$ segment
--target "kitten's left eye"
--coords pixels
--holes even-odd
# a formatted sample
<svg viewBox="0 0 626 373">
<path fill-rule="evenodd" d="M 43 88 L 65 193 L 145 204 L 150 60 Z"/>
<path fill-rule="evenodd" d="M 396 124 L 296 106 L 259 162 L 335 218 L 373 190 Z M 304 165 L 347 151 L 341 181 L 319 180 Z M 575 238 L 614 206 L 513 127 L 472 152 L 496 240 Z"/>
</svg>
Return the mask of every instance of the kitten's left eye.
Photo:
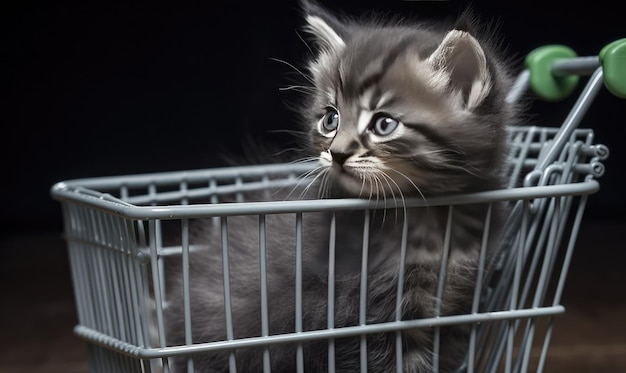
<svg viewBox="0 0 626 373">
<path fill-rule="evenodd" d="M 395 119 L 388 116 L 381 115 L 375 118 L 371 129 L 376 135 L 381 136 L 386 136 L 392 133 L 399 125 L 399 121 Z"/>
<path fill-rule="evenodd" d="M 334 136 L 334 131 L 336 131 L 339 125 L 340 117 L 339 113 L 336 109 L 332 108 L 328 108 L 326 114 L 322 117 L 318 123 L 318 130 L 323 136 L 330 137 Z"/>
</svg>

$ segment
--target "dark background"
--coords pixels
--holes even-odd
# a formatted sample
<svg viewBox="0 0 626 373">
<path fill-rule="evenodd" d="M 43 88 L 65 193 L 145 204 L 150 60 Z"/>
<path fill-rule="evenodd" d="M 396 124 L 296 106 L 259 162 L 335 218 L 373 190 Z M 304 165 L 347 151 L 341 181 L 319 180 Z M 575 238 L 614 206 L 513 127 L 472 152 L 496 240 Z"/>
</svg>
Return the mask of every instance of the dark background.
<svg viewBox="0 0 626 373">
<path fill-rule="evenodd" d="M 271 59 L 276 58 L 301 66 L 309 51 L 298 35 L 302 23 L 296 2 L 212 1 L 204 4 L 135 2 L 123 5 L 86 2 L 22 2 L 3 14 L 5 72 L 4 127 L 3 141 L 2 228 L 14 233 L 37 230 L 61 230 L 60 207 L 49 195 L 49 186 L 58 181 L 75 178 L 210 167 L 221 164 L 220 154 L 225 150 L 236 154 L 241 152 L 243 132 L 263 141 L 286 142 L 293 138 L 270 130 L 295 129 L 297 117 L 286 106 L 299 100 L 298 94 L 278 90 L 291 83 L 292 68 Z M 626 35 L 621 11 L 609 3 L 547 8 L 546 2 L 516 6 L 494 1 L 475 2 L 472 7 L 484 19 L 498 24 L 504 48 L 521 63 L 524 56 L 538 46 L 555 43 L 567 45 L 582 55 L 597 54 L 603 46 Z M 596 129 L 597 140 L 612 149 L 600 193 L 591 199 L 587 217 L 602 219 L 619 219 L 626 206 L 626 193 L 621 192 L 621 176 L 626 153 L 623 143 L 626 138 L 626 102 L 603 90 L 583 124 Z M 466 1 L 343 1 L 327 2 L 328 7 L 354 15 L 370 11 L 435 18 L 453 15 L 470 3 Z M 536 125 L 559 125 L 573 102 L 573 98 L 558 104 L 538 103 L 531 107 Z"/>
<path fill-rule="evenodd" d="M 10 326 L 32 324 L 30 330 L 1 328 L 14 340 L 0 345 L 11 372 L 34 370 L 23 363 L 51 349 L 42 332 L 57 322 L 59 330 L 47 334 L 58 346 L 72 344 L 71 327 L 75 323 L 62 233 L 61 207 L 49 194 L 52 184 L 66 179 L 212 167 L 222 165 L 221 153 L 242 153 L 244 133 L 263 142 L 286 143 L 293 138 L 273 130 L 296 128 L 297 116 L 286 107 L 300 98 L 296 93 L 279 91 L 291 82 L 292 69 L 275 58 L 300 66 L 307 57 L 307 48 L 298 35 L 302 23 L 296 1 L 219 1 L 191 3 L 135 1 L 130 3 L 26 1 L 4 4 L 0 16 L 3 83 L 1 216 L 0 278 L 4 303 L 14 301 L 15 307 L 2 307 L 0 318 Z M 583 126 L 595 128 L 597 142 L 608 145 L 611 151 L 599 193 L 590 198 L 580 242 L 572 267 L 566 298 L 580 305 L 584 316 L 570 311 L 579 333 L 570 340 L 581 339 L 588 344 L 595 339 L 625 347 L 624 334 L 614 327 L 623 325 L 624 281 L 622 267 L 626 234 L 626 193 L 623 189 L 626 154 L 626 100 L 616 98 L 603 89 L 586 116 Z M 473 2 L 472 7 L 483 19 L 497 23 L 503 47 L 522 65 L 524 56 L 536 47 L 554 43 L 568 45 L 580 55 L 595 55 L 607 44 L 626 35 L 620 2 L 521 2 L 517 5 L 493 0 Z M 437 18 L 453 15 L 466 7 L 469 1 L 344 1 L 325 2 L 330 8 L 354 15 L 372 11 Z M 533 125 L 554 126 L 561 123 L 574 101 L 574 97 L 559 103 L 536 102 L 531 108 Z M 60 372 L 83 371 L 69 369 L 67 352 L 52 351 L 44 364 L 46 372 L 52 372 L 50 360 L 56 361 Z M 599 366 L 607 368 L 606 355 L 598 355 Z M 81 350 L 72 357 L 85 366 Z M 571 367 L 581 365 L 564 354 Z M 44 309 L 37 299 L 48 300 Z M 616 350 L 615 356 L 624 356 L 624 350 Z M 608 318 L 601 329 L 599 318 Z"/>
</svg>

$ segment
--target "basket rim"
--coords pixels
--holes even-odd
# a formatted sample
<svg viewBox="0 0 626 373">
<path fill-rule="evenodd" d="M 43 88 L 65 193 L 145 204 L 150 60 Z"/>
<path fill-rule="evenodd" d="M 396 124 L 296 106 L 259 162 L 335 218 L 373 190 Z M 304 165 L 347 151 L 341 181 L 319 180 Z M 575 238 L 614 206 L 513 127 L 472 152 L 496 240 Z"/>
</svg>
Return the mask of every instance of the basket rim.
<svg viewBox="0 0 626 373">
<path fill-rule="evenodd" d="M 226 216 L 317 212 L 343 210 L 356 210 L 448 206 L 483 203 L 491 203 L 509 201 L 528 200 L 542 198 L 589 195 L 597 192 L 600 188 L 599 182 L 593 178 L 585 181 L 560 185 L 553 185 L 521 187 L 425 198 L 411 198 L 379 201 L 356 198 L 330 199 L 310 199 L 277 201 L 245 202 L 181 204 L 142 206 L 132 204 L 106 193 L 102 193 L 82 186 L 80 181 L 59 182 L 52 187 L 51 193 L 53 198 L 63 203 L 71 203 L 86 206 L 132 220 L 171 220 L 185 218 L 200 218 Z"/>
</svg>

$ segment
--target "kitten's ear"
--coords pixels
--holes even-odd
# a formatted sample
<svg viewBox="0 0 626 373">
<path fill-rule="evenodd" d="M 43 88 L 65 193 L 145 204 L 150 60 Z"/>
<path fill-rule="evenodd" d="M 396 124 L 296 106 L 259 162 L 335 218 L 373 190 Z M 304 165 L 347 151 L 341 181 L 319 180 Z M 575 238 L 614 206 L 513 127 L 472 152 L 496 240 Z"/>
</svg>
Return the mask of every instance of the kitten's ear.
<svg viewBox="0 0 626 373">
<path fill-rule="evenodd" d="M 304 30 L 313 36 L 318 48 L 328 52 L 337 52 L 343 49 L 345 45 L 344 37 L 347 34 L 345 25 L 320 5 L 310 0 L 301 0 L 300 2 L 306 23 Z"/>
<path fill-rule="evenodd" d="M 484 51 L 477 40 L 467 32 L 458 30 L 453 30 L 448 32 L 441 43 L 427 60 L 439 75 L 437 79 L 438 83 L 444 84 L 456 91 L 461 92 L 465 105 L 470 109 L 478 106 L 490 92 L 491 86 L 491 79 Z"/>
</svg>

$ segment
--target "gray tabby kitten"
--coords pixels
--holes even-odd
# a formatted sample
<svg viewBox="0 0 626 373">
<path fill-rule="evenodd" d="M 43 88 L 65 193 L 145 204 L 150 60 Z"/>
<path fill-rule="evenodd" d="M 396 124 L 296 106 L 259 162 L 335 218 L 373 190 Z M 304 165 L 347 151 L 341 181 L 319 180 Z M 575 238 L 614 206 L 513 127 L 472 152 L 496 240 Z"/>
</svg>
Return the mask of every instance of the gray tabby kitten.
<svg viewBox="0 0 626 373">
<path fill-rule="evenodd" d="M 310 94 L 302 110 L 308 155 L 320 159 L 314 182 L 290 195 L 362 198 L 401 203 L 406 197 L 426 197 L 501 188 L 507 148 L 506 125 L 516 117 L 516 109 L 504 100 L 512 82 L 506 67 L 486 42 L 467 30 L 467 19 L 463 28 L 399 22 L 340 20 L 315 3 L 304 2 L 305 30 L 311 35 L 318 53 L 309 63 Z M 404 208 L 371 211 L 369 218 L 367 273 L 368 283 L 365 319 L 367 324 L 428 317 L 469 313 L 486 211 L 485 206 L 459 206 L 454 209 L 450 252 L 443 297 L 440 301 L 436 295 L 448 208 Z M 202 223 L 191 240 L 207 248 L 193 254 L 191 262 L 191 314 L 194 343 L 262 335 L 258 217 L 228 217 L 229 264 L 233 330 L 228 332 L 225 325 L 220 224 Z M 359 293 L 365 212 L 335 212 L 335 268 L 329 268 L 329 236 L 332 214 L 304 214 L 302 274 L 302 330 L 318 330 L 328 328 L 328 269 L 335 269 L 333 328 L 360 325 Z M 266 216 L 267 275 L 270 335 L 295 332 L 295 292 L 295 217 L 291 214 Z M 403 372 L 428 372 L 433 370 L 433 329 L 408 329 L 401 332 L 401 349 L 396 349 L 396 332 L 368 334 L 366 364 L 368 372 L 395 372 L 398 356 Z M 360 336 L 334 339 L 334 355 L 329 356 L 327 339 L 303 342 L 301 360 L 297 359 L 297 346 L 292 342 L 269 347 L 271 372 L 295 372 L 300 363 L 308 373 L 327 371 L 330 357 L 338 372 L 361 372 Z M 464 362 L 467 337 L 466 326 L 442 327 L 438 352 L 438 367 L 441 372 L 452 372 Z M 167 312 L 169 344 L 184 344 L 182 294 L 175 291 Z M 263 372 L 263 348 L 238 348 L 230 361 L 242 372 Z M 196 372 L 224 372 L 229 370 L 229 351 L 200 354 L 192 358 Z M 405 266 L 399 270 L 403 225 L 408 227 Z M 396 309 L 399 272 L 404 276 L 401 310 Z M 187 361 L 183 358 L 174 361 L 175 372 L 186 371 Z"/>
</svg>

